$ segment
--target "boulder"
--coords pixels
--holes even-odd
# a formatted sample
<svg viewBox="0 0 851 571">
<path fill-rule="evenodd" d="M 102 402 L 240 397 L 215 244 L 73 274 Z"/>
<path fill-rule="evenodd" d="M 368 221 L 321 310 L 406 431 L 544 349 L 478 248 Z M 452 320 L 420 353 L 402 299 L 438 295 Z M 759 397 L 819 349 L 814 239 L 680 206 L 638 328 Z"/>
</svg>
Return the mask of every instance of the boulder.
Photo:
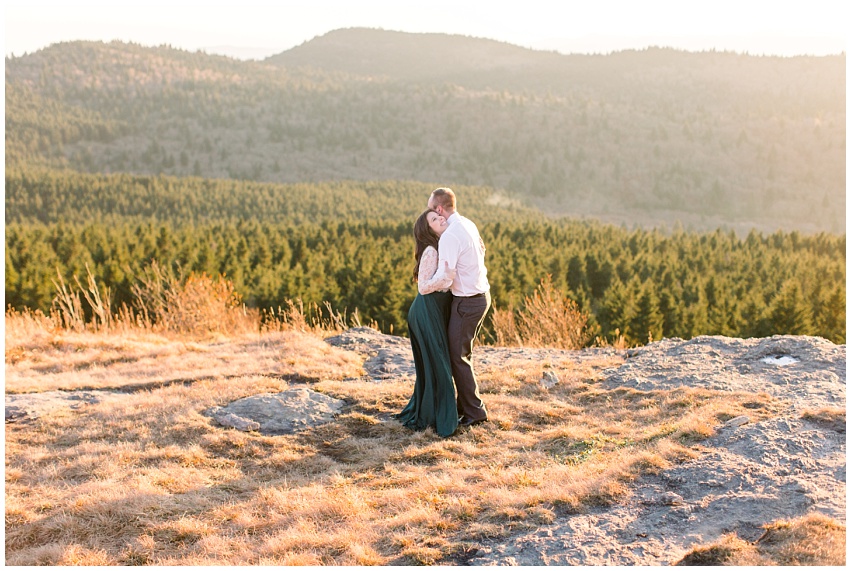
<svg viewBox="0 0 851 571">
<path fill-rule="evenodd" d="M 265 435 L 291 434 L 330 422 L 339 414 L 345 405 L 343 401 L 306 388 L 295 388 L 277 393 L 264 393 L 240 399 L 222 407 L 213 407 L 206 412 L 221 425 L 243 431 L 256 431 Z"/>
</svg>

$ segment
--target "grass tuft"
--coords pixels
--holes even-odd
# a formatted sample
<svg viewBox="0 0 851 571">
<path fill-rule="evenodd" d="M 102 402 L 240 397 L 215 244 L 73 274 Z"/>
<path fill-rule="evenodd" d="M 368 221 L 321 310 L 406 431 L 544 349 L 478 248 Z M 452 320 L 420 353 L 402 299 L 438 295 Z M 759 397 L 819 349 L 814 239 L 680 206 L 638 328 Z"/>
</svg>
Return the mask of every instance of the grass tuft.
<svg viewBox="0 0 851 571">
<path fill-rule="evenodd" d="M 829 429 L 844 434 L 846 430 L 846 411 L 844 408 L 832 407 L 826 407 L 816 410 L 806 411 L 802 414 L 802 418 L 815 424 Z"/>
<path fill-rule="evenodd" d="M 795 519 L 778 521 L 765 526 L 766 531 L 757 541 L 752 543 L 743 540 L 734 533 L 725 535 L 715 543 L 694 548 L 679 561 L 675 565 L 776 566 L 793 566 L 808 565 L 831 566 L 844 566 L 846 562 L 846 526 L 830 517 L 815 512 Z"/>
<path fill-rule="evenodd" d="M 552 284 L 552 275 L 547 275 L 541 281 L 533 294 L 525 298 L 523 306 L 518 311 L 511 307 L 507 309 L 493 308 L 491 319 L 496 346 L 549 347 L 568 349 L 579 349 L 586 346 L 593 336 L 588 327 L 588 315 L 582 312 L 576 302 L 567 297 Z"/>
</svg>

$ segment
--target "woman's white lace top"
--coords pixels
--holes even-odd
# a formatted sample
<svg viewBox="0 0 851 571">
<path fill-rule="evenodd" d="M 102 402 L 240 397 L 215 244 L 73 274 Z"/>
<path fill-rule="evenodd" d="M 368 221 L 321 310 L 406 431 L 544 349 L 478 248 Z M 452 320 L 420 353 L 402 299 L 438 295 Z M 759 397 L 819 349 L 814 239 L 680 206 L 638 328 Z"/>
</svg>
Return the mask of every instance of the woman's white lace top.
<svg viewBox="0 0 851 571">
<path fill-rule="evenodd" d="M 424 295 L 438 291 L 446 291 L 452 285 L 452 280 L 446 277 L 443 270 L 438 271 L 438 266 L 439 258 L 437 250 L 428 245 L 421 256 L 418 275 L 418 290 L 420 294 Z"/>
</svg>

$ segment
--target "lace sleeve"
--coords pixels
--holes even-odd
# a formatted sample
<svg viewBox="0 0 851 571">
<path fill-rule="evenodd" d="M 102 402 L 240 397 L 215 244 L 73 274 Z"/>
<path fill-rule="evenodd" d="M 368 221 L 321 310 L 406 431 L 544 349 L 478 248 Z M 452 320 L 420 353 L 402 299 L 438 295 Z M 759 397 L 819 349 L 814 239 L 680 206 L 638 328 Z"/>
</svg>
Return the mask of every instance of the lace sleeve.
<svg viewBox="0 0 851 571">
<path fill-rule="evenodd" d="M 452 280 L 446 277 L 443 271 L 438 271 L 438 251 L 431 247 L 427 247 L 423 253 L 420 262 L 418 277 L 418 290 L 420 294 L 425 295 L 436 291 L 448 289 L 452 285 Z"/>
</svg>

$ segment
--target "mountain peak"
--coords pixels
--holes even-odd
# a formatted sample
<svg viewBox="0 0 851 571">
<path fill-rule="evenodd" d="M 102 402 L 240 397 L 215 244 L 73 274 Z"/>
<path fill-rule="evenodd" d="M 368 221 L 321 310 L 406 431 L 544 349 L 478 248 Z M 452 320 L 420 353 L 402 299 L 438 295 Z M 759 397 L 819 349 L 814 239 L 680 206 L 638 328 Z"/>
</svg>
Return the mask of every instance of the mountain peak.
<svg viewBox="0 0 851 571">
<path fill-rule="evenodd" d="M 448 68 L 457 73 L 488 70 L 498 68 L 503 70 L 522 67 L 541 57 L 552 58 L 565 57 L 551 52 L 540 52 L 495 40 L 440 33 L 412 33 L 369 28 L 346 28 L 332 31 L 266 60 L 267 63 L 287 67 L 311 66 L 331 71 L 373 76 L 387 76 L 406 79 L 415 78 L 421 79 L 445 74 Z"/>
</svg>

